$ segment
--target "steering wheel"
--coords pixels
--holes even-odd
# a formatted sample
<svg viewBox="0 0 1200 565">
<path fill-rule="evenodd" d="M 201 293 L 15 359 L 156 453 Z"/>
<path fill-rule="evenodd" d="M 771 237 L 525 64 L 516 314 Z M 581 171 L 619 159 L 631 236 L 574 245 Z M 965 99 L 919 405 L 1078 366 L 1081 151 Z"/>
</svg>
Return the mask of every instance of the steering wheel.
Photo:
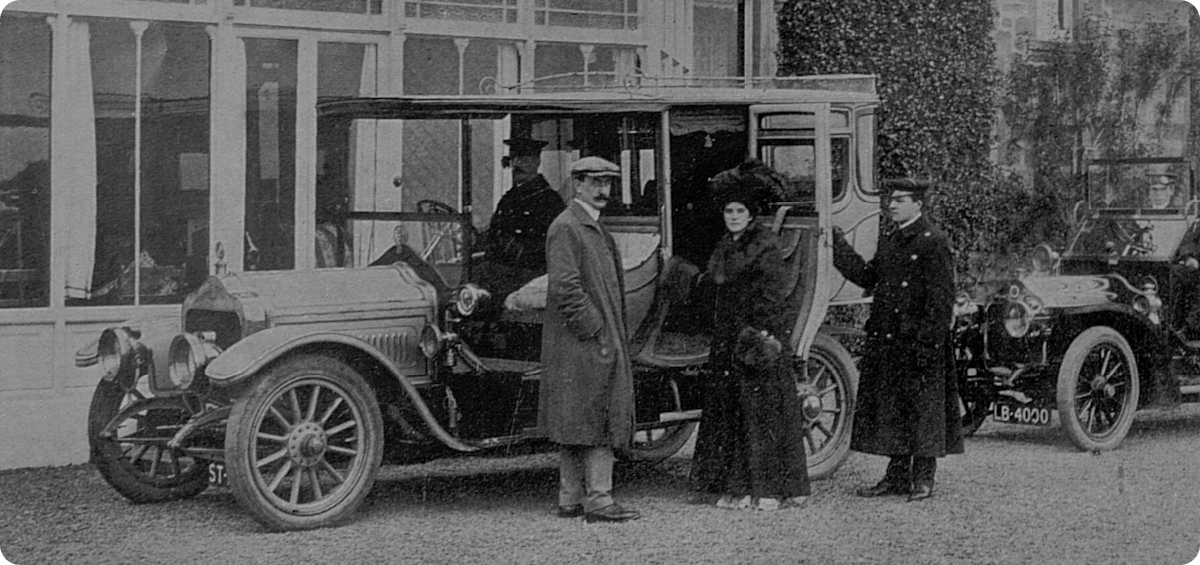
<svg viewBox="0 0 1200 565">
<path fill-rule="evenodd" d="M 463 244 L 462 225 L 457 222 L 436 221 L 423 223 L 423 228 L 426 239 L 426 244 L 420 255 L 422 259 L 428 261 L 432 256 L 435 263 L 461 263 L 461 252 Z M 458 214 L 457 210 L 442 202 L 434 200 L 419 200 L 416 205 L 418 213 L 429 214 Z M 448 242 L 448 248 L 444 246 L 439 250 L 439 245 L 444 241 Z M 435 251 L 439 252 L 434 256 Z"/>
</svg>

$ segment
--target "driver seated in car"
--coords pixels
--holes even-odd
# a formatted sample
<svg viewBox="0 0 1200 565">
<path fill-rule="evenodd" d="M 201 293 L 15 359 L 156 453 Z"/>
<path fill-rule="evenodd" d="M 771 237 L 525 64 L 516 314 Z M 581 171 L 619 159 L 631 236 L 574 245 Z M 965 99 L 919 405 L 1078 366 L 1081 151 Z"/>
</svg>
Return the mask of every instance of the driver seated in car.
<svg viewBox="0 0 1200 565">
<path fill-rule="evenodd" d="M 545 245 L 549 225 L 566 207 L 562 198 L 539 172 L 542 149 L 548 142 L 529 138 L 515 137 L 504 142 L 511 148 L 504 165 L 512 167 L 513 187 L 500 199 L 487 231 L 481 234 L 480 249 L 484 252 L 481 260 L 475 264 L 471 279 L 503 302 L 503 298 L 531 280 L 546 273 Z"/>
<path fill-rule="evenodd" d="M 1151 209 L 1179 208 L 1182 204 L 1178 200 L 1176 174 L 1163 173 L 1149 175 L 1144 208 Z"/>
</svg>

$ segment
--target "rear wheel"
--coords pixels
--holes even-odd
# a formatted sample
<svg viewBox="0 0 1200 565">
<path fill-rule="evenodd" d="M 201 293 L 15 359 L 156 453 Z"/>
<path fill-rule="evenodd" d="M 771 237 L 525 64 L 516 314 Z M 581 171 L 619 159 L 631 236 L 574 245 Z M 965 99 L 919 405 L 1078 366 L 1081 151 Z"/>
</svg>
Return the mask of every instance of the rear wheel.
<svg viewBox="0 0 1200 565">
<path fill-rule="evenodd" d="M 1072 441 L 1082 450 L 1095 451 L 1111 450 L 1117 447 L 1126 435 L 1132 424 L 1139 397 L 1139 380 L 1136 362 L 1129 344 L 1121 334 L 1111 327 L 1097 326 L 1083 331 L 1069 346 L 1059 370 L 1057 386 L 1057 406 L 1062 426 Z"/>
<path fill-rule="evenodd" d="M 382 452 L 382 418 L 375 396 L 365 380 L 348 366 L 331 358 L 310 355 L 291 358 L 269 369 L 250 390 L 235 403 L 227 426 L 226 461 L 230 485 L 238 502 L 266 527 L 277 530 L 299 530 L 335 525 L 348 519 L 366 497 L 378 473 Z"/>
<path fill-rule="evenodd" d="M 797 358 L 795 362 L 796 390 L 800 401 L 809 476 L 815 479 L 830 477 L 848 456 L 852 421 L 859 373 L 848 352 L 837 340 L 825 334 L 817 334 L 806 362 Z"/>
<path fill-rule="evenodd" d="M 167 443 L 194 413 L 184 397 L 154 397 L 148 392 L 135 387 L 128 388 L 115 381 L 101 380 L 94 393 L 88 414 L 88 437 L 92 461 L 106 481 L 123 496 L 136 503 L 147 503 L 194 497 L 208 486 L 207 465 L 179 449 L 171 449 Z"/>
</svg>

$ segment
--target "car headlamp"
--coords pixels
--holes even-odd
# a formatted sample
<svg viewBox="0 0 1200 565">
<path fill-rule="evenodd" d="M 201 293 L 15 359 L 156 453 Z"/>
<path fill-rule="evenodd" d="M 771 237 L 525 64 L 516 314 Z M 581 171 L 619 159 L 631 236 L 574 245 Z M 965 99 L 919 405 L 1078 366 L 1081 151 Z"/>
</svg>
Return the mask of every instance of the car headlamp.
<svg viewBox="0 0 1200 565">
<path fill-rule="evenodd" d="M 108 328 L 101 334 L 97 348 L 98 361 L 105 379 L 111 379 L 124 372 L 132 371 L 134 363 L 133 354 L 135 338 L 127 328 Z"/>
<path fill-rule="evenodd" d="M 1013 338 L 1020 338 L 1025 336 L 1029 332 L 1032 320 L 1032 314 L 1029 307 L 1022 302 L 1015 301 L 1011 301 L 1005 306 L 1004 315 L 1004 324 L 1006 332 Z"/>
<path fill-rule="evenodd" d="M 423 354 L 429 359 L 433 359 L 443 350 L 443 345 L 446 341 L 446 335 L 438 328 L 436 324 L 429 324 L 423 330 L 420 337 L 419 344 Z"/>
<path fill-rule="evenodd" d="M 203 332 L 199 334 L 193 333 L 183 333 L 176 336 L 171 343 L 168 354 L 168 369 L 169 385 L 175 390 L 187 390 L 204 380 L 203 371 L 210 361 L 220 355 L 222 350 L 214 343 L 216 335 L 211 332 Z"/>
<path fill-rule="evenodd" d="M 1054 270 L 1060 256 L 1047 244 L 1041 244 L 1034 249 L 1032 254 L 1031 261 L 1034 272 L 1039 273 L 1048 273 Z"/>
<path fill-rule="evenodd" d="M 455 296 L 455 306 L 459 314 L 463 316 L 469 316 L 474 313 L 480 303 L 487 298 L 491 296 L 490 292 L 473 284 L 469 283 L 462 288 L 458 290 Z"/>
</svg>

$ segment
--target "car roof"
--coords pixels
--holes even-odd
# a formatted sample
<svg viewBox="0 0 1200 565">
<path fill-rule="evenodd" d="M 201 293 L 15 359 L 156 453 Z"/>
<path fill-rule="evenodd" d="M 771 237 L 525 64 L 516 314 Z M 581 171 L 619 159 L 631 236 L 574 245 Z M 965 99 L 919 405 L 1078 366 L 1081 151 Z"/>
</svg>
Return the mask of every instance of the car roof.
<svg viewBox="0 0 1200 565">
<path fill-rule="evenodd" d="M 509 113 L 577 113 L 660 112 L 670 107 L 689 106 L 828 103 L 859 105 L 873 104 L 879 102 L 872 75 L 831 75 L 774 80 L 766 84 L 753 84 L 748 88 L 716 87 L 704 85 L 659 85 L 641 88 L 600 88 L 498 95 L 367 97 L 326 98 L 319 101 L 318 110 L 322 116 L 339 116 L 382 119 L 455 117 L 496 118 Z"/>
</svg>

